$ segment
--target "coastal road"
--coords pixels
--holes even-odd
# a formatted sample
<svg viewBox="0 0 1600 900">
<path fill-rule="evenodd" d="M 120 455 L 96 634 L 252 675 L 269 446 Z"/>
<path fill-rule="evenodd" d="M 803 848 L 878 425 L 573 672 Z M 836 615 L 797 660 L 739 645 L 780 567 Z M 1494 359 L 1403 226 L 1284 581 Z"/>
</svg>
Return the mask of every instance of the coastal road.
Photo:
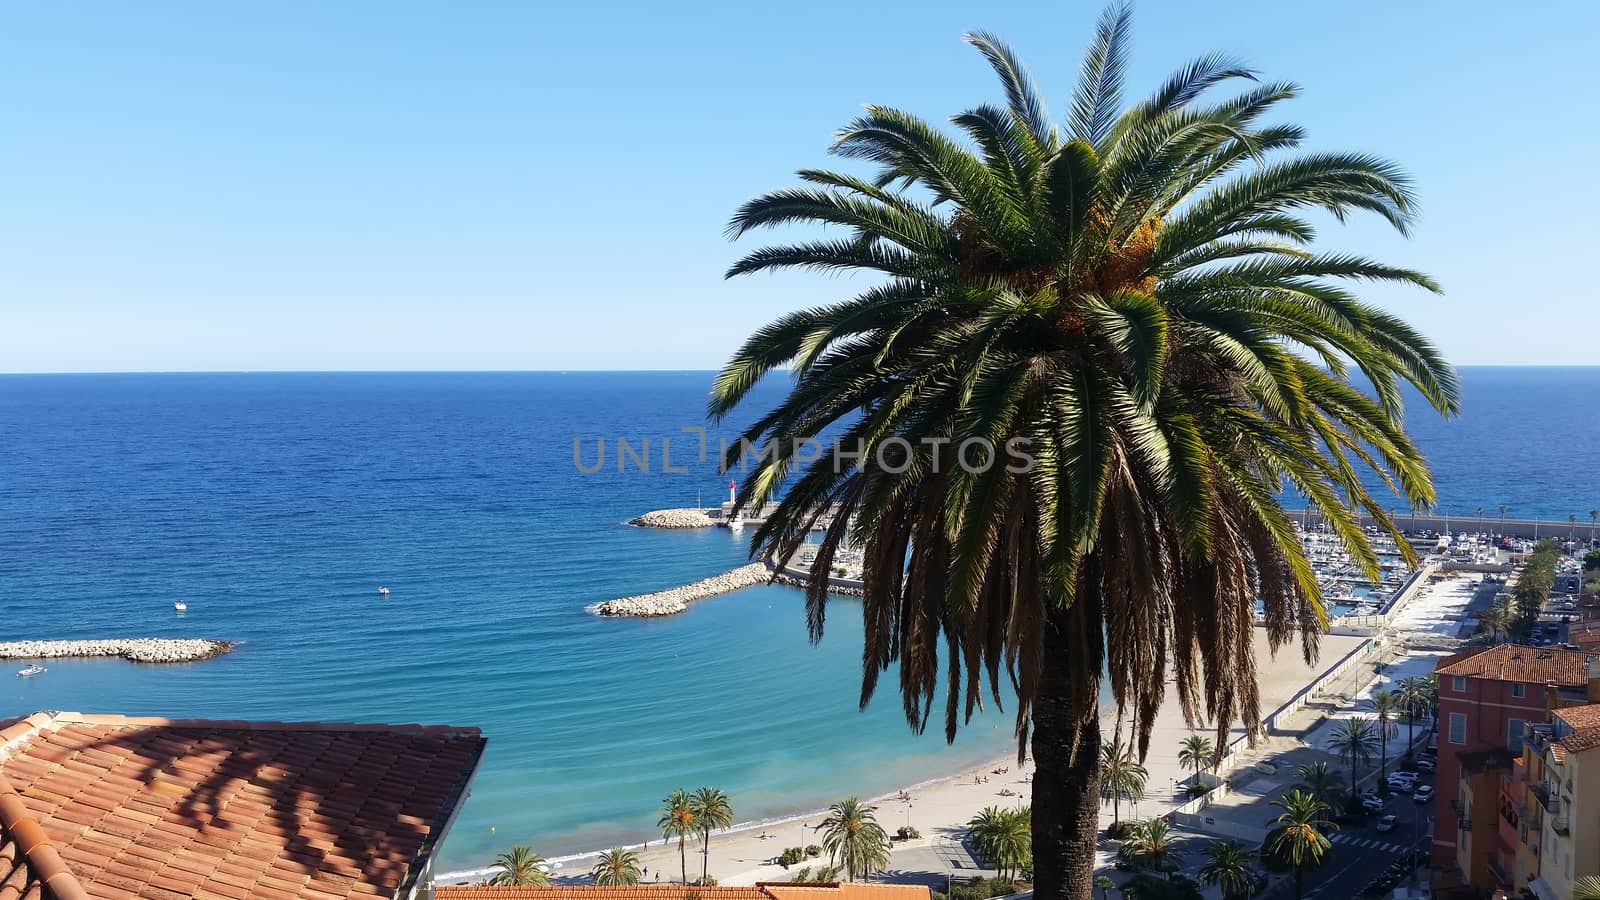
<svg viewBox="0 0 1600 900">
<path fill-rule="evenodd" d="M 1408 795 L 1396 793 L 1388 799 L 1384 812 L 1396 815 L 1398 820 L 1395 830 L 1387 833 L 1376 832 L 1375 823 L 1344 826 L 1331 837 L 1332 847 L 1325 865 L 1305 874 L 1306 898 L 1330 900 L 1358 897 L 1366 886 L 1383 873 L 1397 858 L 1415 848 L 1431 844 L 1431 805 L 1419 805 Z"/>
</svg>

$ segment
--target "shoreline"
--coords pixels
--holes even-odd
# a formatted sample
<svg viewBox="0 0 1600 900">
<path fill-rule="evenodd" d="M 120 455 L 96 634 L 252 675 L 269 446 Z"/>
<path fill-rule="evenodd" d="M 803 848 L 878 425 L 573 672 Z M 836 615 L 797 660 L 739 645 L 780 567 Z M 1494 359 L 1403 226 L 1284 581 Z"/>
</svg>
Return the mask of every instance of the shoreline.
<svg viewBox="0 0 1600 900">
<path fill-rule="evenodd" d="M 196 662 L 225 654 L 236 648 L 239 642 L 204 638 L 124 638 L 120 639 L 60 640 L 27 640 L 0 643 L 0 660 L 17 660 L 104 658 L 119 657 L 131 662 L 152 664 Z"/>
<path fill-rule="evenodd" d="M 893 842 L 894 849 L 923 847 L 963 830 L 965 822 L 985 807 L 1023 804 L 1031 794 L 1032 760 L 1020 765 L 1012 752 L 897 788 L 874 786 L 857 794 L 878 808 L 878 822 L 891 834 L 908 822 L 922 833 L 920 839 Z M 712 835 L 709 867 L 723 885 L 787 880 L 791 872 L 768 862 L 787 847 L 821 842 L 815 830 L 800 830 L 820 817 L 826 809 L 809 807 L 800 811 L 780 813 L 744 822 Z M 1304 688 L 1315 683 L 1368 639 L 1324 633 L 1319 662 L 1307 667 L 1296 649 L 1286 646 L 1275 657 L 1268 655 L 1265 629 L 1255 627 L 1264 722 L 1299 699 Z M 1151 750 L 1145 762 L 1149 775 L 1146 797 L 1136 806 L 1146 818 L 1149 810 L 1170 811 L 1189 799 L 1178 791 L 1178 783 L 1191 773 L 1177 762 L 1178 742 L 1191 733 L 1176 698 L 1176 686 L 1169 679 L 1166 697 L 1151 733 Z M 652 835 L 645 842 L 636 835 L 618 844 L 641 854 L 641 863 L 657 874 L 676 880 L 679 866 L 677 848 Z M 549 862 L 563 865 L 551 874 L 554 882 L 586 883 L 589 864 L 610 846 L 548 857 Z M 490 876 L 492 868 L 463 866 L 437 875 L 438 884 L 467 883 Z M 1110 735 L 1117 724 L 1115 706 L 1103 706 L 1101 720 L 1104 733 Z M 1214 730 L 1201 722 L 1193 731 L 1211 738 Z M 1246 733 L 1236 724 L 1229 732 L 1230 742 Z M 1124 818 L 1135 817 L 1127 802 L 1122 804 Z M 911 796 L 910 802 L 899 799 L 901 790 Z M 1110 805 L 1105 803 L 1103 815 L 1110 815 Z M 690 847 L 690 858 L 701 851 Z"/>
</svg>

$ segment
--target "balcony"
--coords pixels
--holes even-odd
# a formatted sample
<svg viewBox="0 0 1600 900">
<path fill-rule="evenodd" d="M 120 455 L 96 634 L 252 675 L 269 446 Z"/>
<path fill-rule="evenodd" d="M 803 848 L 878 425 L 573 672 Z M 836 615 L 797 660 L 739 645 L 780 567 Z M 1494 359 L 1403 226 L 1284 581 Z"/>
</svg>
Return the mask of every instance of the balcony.
<svg viewBox="0 0 1600 900">
<path fill-rule="evenodd" d="M 1551 821 L 1551 828 L 1556 834 L 1565 836 L 1570 834 L 1570 814 L 1562 814 L 1554 817 Z"/>
<path fill-rule="evenodd" d="M 1561 809 L 1560 796 L 1550 783 L 1539 783 L 1530 786 L 1530 790 L 1538 799 L 1545 812 L 1552 815 L 1559 813 Z"/>
<path fill-rule="evenodd" d="M 1458 824 L 1457 826 L 1459 831 L 1470 831 L 1472 828 L 1472 821 L 1470 816 L 1466 816 L 1458 816 Z"/>
</svg>

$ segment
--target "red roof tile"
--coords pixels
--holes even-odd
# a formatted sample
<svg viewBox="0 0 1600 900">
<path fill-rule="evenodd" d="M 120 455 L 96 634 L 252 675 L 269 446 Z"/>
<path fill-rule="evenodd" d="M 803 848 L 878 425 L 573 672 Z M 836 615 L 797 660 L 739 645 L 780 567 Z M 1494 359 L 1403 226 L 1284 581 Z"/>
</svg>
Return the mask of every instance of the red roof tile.
<svg viewBox="0 0 1600 900">
<path fill-rule="evenodd" d="M 1586 684 L 1586 666 L 1588 655 L 1583 652 L 1509 644 L 1504 644 L 1473 651 L 1465 651 L 1443 659 L 1435 672 L 1441 676 L 1465 676 L 1499 680 L 1577 686 Z"/>
<path fill-rule="evenodd" d="M 414 877 L 441 837 L 441 828 L 462 800 L 485 743 L 475 728 L 225 722 L 43 713 L 0 725 L 0 900 L 14 887 L 23 900 L 86 900 L 90 897 L 190 898 L 361 897 L 392 894 Z"/>
</svg>

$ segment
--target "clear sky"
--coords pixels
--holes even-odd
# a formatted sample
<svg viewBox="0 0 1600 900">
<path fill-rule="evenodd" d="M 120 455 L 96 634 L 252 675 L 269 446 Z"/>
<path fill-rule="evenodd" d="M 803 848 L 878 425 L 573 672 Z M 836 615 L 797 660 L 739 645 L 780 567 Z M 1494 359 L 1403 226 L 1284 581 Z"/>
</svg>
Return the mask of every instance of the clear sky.
<svg viewBox="0 0 1600 900">
<path fill-rule="evenodd" d="M 828 138 L 867 101 L 896 105 L 937 120 L 1000 95 L 985 64 L 959 37 L 972 27 L 998 31 L 1025 56 L 1059 116 L 1099 5 L 1090 2 L 952 3 L 935 0 L 616 4 L 602 3 L 34 3 L 9 7 L 0 50 L 0 371 L 715 368 L 750 329 L 786 310 L 842 297 L 866 283 L 796 274 L 724 282 L 720 274 L 741 249 L 721 237 L 733 207 L 758 192 L 790 183 L 792 169 L 825 163 Z M 1600 363 L 1600 303 L 1585 265 L 1596 257 L 1599 3 L 1145 1 L 1138 4 L 1131 86 L 1138 95 L 1190 55 L 1219 48 L 1306 89 L 1285 113 L 1309 128 L 1312 147 L 1374 151 L 1397 159 L 1417 177 L 1424 217 L 1409 242 L 1367 225 L 1322 228 L 1324 244 L 1423 268 L 1444 282 L 1447 297 L 1388 291 L 1375 295 L 1426 329 L 1458 364 Z"/>
</svg>

